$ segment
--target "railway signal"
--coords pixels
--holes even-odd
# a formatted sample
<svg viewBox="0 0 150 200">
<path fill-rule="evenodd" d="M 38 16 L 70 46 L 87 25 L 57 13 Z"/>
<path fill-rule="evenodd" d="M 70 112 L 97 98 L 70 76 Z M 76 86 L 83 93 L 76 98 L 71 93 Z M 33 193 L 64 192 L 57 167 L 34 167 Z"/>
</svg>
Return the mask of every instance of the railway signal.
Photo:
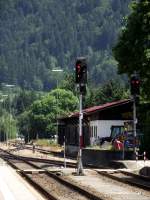
<svg viewBox="0 0 150 200">
<path fill-rule="evenodd" d="M 140 80 L 138 76 L 136 75 L 132 75 L 131 78 L 130 82 L 131 90 L 131 95 L 135 95 L 135 96 L 140 94 Z"/>
<path fill-rule="evenodd" d="M 83 171 L 82 156 L 82 148 L 83 144 L 82 143 L 83 139 L 82 128 L 82 122 L 83 118 L 82 107 L 82 98 L 84 94 L 85 96 L 86 91 L 87 75 L 87 65 L 85 57 L 78 57 L 75 64 L 75 75 L 76 81 L 75 79 L 78 88 L 79 88 L 80 95 L 79 100 L 79 109 L 80 107 L 79 114 L 79 147 L 77 161 L 77 174 L 79 175 L 83 175 Z"/>
<path fill-rule="evenodd" d="M 83 57 L 79 57 L 81 58 L 77 58 L 75 66 L 76 74 L 76 83 L 79 84 L 86 84 L 87 82 L 87 66 L 86 59 Z"/>
<path fill-rule="evenodd" d="M 80 93 L 83 95 L 87 94 L 86 93 L 86 85 L 85 84 L 81 84 L 80 87 Z"/>
</svg>

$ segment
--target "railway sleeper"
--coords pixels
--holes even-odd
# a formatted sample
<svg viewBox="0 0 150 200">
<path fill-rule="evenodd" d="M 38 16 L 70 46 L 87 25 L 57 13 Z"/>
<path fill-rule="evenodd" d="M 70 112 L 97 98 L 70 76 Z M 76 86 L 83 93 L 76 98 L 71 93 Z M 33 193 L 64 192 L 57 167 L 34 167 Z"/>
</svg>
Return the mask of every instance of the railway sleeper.
<svg viewBox="0 0 150 200">
<path fill-rule="evenodd" d="M 29 169 L 21 170 L 19 169 L 15 171 L 20 172 L 24 172 L 26 174 L 40 174 L 38 173 L 42 174 L 40 173 L 45 173 L 45 170 L 43 169 Z"/>
</svg>

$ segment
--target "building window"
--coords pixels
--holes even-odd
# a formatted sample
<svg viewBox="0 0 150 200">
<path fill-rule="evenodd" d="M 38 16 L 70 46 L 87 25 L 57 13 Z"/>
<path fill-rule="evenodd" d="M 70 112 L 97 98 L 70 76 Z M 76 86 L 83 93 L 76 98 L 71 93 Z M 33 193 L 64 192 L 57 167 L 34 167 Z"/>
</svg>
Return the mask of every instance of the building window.
<svg viewBox="0 0 150 200">
<path fill-rule="evenodd" d="M 94 137 L 97 138 L 97 126 L 94 126 Z"/>
<path fill-rule="evenodd" d="M 91 139 L 93 136 L 93 126 L 91 126 L 90 129 Z"/>
<path fill-rule="evenodd" d="M 97 138 L 97 126 L 91 126 L 90 129 L 92 139 L 93 138 Z"/>
</svg>

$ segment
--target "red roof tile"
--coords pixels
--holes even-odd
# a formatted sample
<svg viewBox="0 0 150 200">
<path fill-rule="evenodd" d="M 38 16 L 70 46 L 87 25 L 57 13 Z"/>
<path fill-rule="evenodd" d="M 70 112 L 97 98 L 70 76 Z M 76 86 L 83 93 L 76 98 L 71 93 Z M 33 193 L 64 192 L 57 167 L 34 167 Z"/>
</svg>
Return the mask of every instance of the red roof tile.
<svg viewBox="0 0 150 200">
<path fill-rule="evenodd" d="M 121 105 L 128 103 L 132 101 L 131 99 L 127 99 L 125 100 L 121 100 L 113 102 L 102 104 L 104 105 L 95 106 L 87 108 L 83 110 L 83 114 L 87 115 L 92 113 L 95 112 L 107 109 L 113 107 Z M 79 112 L 76 112 L 72 114 L 68 117 L 74 117 L 79 115 Z"/>
</svg>

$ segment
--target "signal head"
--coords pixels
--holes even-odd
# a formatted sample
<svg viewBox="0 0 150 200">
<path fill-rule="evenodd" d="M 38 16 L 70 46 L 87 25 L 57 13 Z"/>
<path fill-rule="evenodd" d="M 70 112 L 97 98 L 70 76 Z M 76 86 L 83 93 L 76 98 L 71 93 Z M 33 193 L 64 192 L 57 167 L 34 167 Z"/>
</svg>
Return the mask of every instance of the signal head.
<svg viewBox="0 0 150 200">
<path fill-rule="evenodd" d="M 86 59 L 83 57 L 79 57 L 79 59 L 78 57 L 75 65 L 76 71 L 76 83 L 79 84 L 81 83 L 86 84 L 87 80 L 87 68 Z"/>
<path fill-rule="evenodd" d="M 132 75 L 130 82 L 131 92 L 132 95 L 136 95 L 135 96 L 140 94 L 140 80 L 138 76 L 136 75 Z"/>
</svg>

